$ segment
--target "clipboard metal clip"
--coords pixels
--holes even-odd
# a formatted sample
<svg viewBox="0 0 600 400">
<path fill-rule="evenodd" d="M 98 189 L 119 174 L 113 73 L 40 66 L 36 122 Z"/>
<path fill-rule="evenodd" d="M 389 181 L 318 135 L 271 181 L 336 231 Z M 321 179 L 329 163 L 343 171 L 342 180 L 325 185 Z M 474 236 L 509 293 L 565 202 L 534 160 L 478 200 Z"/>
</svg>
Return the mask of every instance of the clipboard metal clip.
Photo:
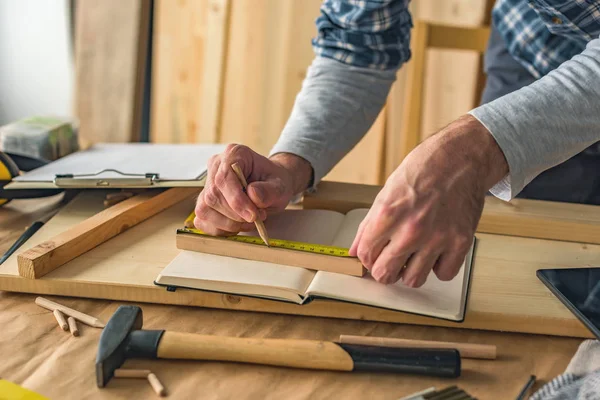
<svg viewBox="0 0 600 400">
<path fill-rule="evenodd" d="M 155 181 L 159 179 L 159 174 L 155 173 L 137 174 L 128 174 L 115 169 L 106 169 L 92 174 L 56 174 L 53 181 L 56 186 L 62 188 L 77 188 L 120 187 L 143 187 L 152 186 Z M 107 172 L 112 172 L 123 176 L 123 178 L 96 178 L 100 175 Z"/>
</svg>

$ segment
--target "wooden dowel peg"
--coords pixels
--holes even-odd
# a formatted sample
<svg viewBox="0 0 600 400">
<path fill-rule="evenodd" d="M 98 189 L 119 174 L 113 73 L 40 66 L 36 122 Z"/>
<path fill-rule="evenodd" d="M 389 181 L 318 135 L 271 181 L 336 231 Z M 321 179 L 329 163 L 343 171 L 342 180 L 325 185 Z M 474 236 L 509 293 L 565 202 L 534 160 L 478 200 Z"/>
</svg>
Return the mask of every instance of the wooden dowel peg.
<svg viewBox="0 0 600 400">
<path fill-rule="evenodd" d="M 151 372 L 147 376 L 147 378 L 154 391 L 155 391 L 157 395 L 161 396 L 161 397 L 166 395 L 166 391 L 164 387 L 160 381 L 158 379 L 155 374 Z"/>
<path fill-rule="evenodd" d="M 431 341 L 394 338 L 373 337 L 344 335 L 340 335 L 340 343 L 349 344 L 379 346 L 385 347 L 408 348 L 434 348 L 457 349 L 463 358 L 482 359 L 496 359 L 497 349 L 495 345 L 489 345 L 466 343 Z"/>
<path fill-rule="evenodd" d="M 60 310 L 56 309 L 53 312 L 55 318 L 58 324 L 62 330 L 67 331 L 69 328 L 68 324 L 63 313 Z"/>
<path fill-rule="evenodd" d="M 114 377 L 117 378 L 136 378 L 147 379 L 148 375 L 151 374 L 151 370 L 141 369 L 124 369 L 120 368 L 122 369 L 116 369 L 114 372 Z"/>
<path fill-rule="evenodd" d="M 80 333 L 75 319 L 73 317 L 69 316 L 67 320 L 70 332 L 74 337 L 78 337 Z"/>
<path fill-rule="evenodd" d="M 80 312 L 60 304 L 54 302 L 49 300 L 42 297 L 37 297 L 35 301 L 36 304 L 51 311 L 58 310 L 64 314 L 70 316 L 79 321 L 87 325 L 98 328 L 104 328 L 105 324 L 99 319 Z"/>
</svg>

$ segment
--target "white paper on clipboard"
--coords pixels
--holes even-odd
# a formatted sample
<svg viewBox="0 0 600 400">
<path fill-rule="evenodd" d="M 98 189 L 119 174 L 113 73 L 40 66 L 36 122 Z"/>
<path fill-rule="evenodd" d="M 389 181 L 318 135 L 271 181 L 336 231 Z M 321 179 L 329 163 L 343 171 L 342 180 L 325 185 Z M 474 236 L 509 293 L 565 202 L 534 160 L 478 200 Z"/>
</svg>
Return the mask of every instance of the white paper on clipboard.
<svg viewBox="0 0 600 400">
<path fill-rule="evenodd" d="M 44 188 L 67 187 L 107 187 L 112 188 L 137 187 L 197 186 L 206 173 L 208 160 L 211 156 L 224 151 L 226 144 L 168 144 L 129 143 L 125 144 L 97 144 L 86 150 L 72 154 L 42 167 L 26 173 L 13 179 L 13 182 L 4 188 L 9 189 Z M 63 187 L 61 179 L 70 182 Z"/>
</svg>

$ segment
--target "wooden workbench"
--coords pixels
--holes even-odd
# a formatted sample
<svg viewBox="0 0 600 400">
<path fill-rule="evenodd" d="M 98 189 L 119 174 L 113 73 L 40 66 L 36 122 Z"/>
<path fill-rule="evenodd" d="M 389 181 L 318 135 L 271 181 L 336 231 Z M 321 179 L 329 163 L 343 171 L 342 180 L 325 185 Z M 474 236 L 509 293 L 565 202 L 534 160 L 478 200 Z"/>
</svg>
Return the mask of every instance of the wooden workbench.
<svg viewBox="0 0 600 400">
<path fill-rule="evenodd" d="M 142 361 L 128 362 L 127 367 L 151 368 L 164 383 L 173 399 L 220 398 L 284 398 L 288 399 L 349 398 L 395 399 L 430 386 L 442 387 L 457 384 L 479 399 L 499 399 L 514 398 L 531 373 L 546 382 L 564 370 L 582 339 L 420 326 L 211 309 L 191 307 L 141 304 L 144 312 L 144 327 L 148 329 L 163 329 L 189 332 L 246 337 L 295 338 L 334 340 L 341 334 L 367 335 L 497 344 L 499 357 L 496 361 L 463 360 L 463 374 L 459 379 L 445 380 L 422 377 L 382 374 L 320 372 L 214 362 Z M 100 330 L 81 325 L 82 337 L 75 338 L 59 329 L 52 314 L 34 304 L 34 295 L 0 292 L 0 376 L 54 399 L 152 399 L 153 394 L 146 382 L 134 380 L 114 380 L 102 391 L 95 386 L 94 361 Z M 28 225 L 56 207 L 60 198 L 46 200 L 27 200 L 15 201 L 0 209 L 0 253 L 4 252 Z M 121 302 L 50 297 L 55 300 L 107 321 Z"/>
</svg>

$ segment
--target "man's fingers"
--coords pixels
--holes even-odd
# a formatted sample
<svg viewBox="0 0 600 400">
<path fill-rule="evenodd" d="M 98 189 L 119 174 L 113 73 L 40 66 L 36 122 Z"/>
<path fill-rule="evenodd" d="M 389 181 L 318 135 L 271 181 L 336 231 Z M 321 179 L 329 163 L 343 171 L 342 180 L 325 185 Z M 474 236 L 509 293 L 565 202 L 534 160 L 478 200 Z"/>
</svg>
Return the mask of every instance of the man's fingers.
<svg viewBox="0 0 600 400">
<path fill-rule="evenodd" d="M 231 234 L 235 234 L 241 231 L 251 231 L 255 226 L 251 223 L 234 221 L 214 210 L 209 208 L 202 216 L 196 216 L 194 223 L 205 227 L 210 225 L 217 230 Z M 206 231 L 201 227 L 196 226 L 201 230 Z"/>
<path fill-rule="evenodd" d="M 196 209 L 196 215 L 203 219 L 208 219 L 202 216 L 209 211 L 205 209 L 213 209 L 223 215 L 234 221 L 241 222 L 245 222 L 247 221 L 230 207 L 227 201 L 219 189 L 214 184 L 205 188 L 200 194 L 198 203 Z"/>
<path fill-rule="evenodd" d="M 439 257 L 439 252 L 433 251 L 421 250 L 412 255 L 412 256 L 408 261 L 405 269 L 402 274 L 402 281 L 406 286 L 416 288 L 421 287 L 426 281 L 429 274 Z"/>
<path fill-rule="evenodd" d="M 439 259 L 435 265 L 433 269 L 434 272 L 439 279 L 443 281 L 449 281 L 453 279 L 458 273 L 464 261 L 468 250 L 463 252 L 461 251 L 448 252 L 441 255 Z"/>
<path fill-rule="evenodd" d="M 353 242 L 349 250 L 349 254 L 353 257 L 357 257 L 357 251 L 364 229 L 366 218 L 363 221 L 359 226 L 357 233 Z"/>
<path fill-rule="evenodd" d="M 381 252 L 371 270 L 371 274 L 376 281 L 386 284 L 391 284 L 397 282 L 402 275 L 402 272 L 410 253 L 398 254 L 392 249 L 392 244 L 388 244 Z"/>
<path fill-rule="evenodd" d="M 213 183 L 223 195 L 229 207 L 246 221 L 249 222 L 254 222 L 258 216 L 258 212 L 257 208 L 244 191 L 239 179 L 231 167 L 227 162 L 220 164 L 219 169 L 215 174 Z"/>
<path fill-rule="evenodd" d="M 247 194 L 251 201 L 260 209 L 265 209 L 271 206 L 275 203 L 281 200 L 282 196 L 284 195 L 285 189 L 280 179 L 273 179 L 272 180 L 251 182 L 248 186 Z"/>
</svg>

